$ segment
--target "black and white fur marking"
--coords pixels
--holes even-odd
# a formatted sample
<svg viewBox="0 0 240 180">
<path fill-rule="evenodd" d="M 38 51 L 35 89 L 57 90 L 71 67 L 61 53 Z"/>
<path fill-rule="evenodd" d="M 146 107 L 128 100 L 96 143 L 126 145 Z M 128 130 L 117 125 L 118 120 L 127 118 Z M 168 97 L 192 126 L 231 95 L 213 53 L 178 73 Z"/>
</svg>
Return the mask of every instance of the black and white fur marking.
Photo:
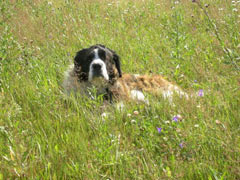
<svg viewBox="0 0 240 180">
<path fill-rule="evenodd" d="M 104 60 L 99 57 L 99 49 L 97 48 L 95 49 L 94 50 L 94 57 L 90 65 L 90 68 L 88 80 L 91 81 L 96 77 L 102 77 L 107 81 L 109 80 L 109 76 L 107 72 L 106 64 L 105 64 Z"/>
</svg>

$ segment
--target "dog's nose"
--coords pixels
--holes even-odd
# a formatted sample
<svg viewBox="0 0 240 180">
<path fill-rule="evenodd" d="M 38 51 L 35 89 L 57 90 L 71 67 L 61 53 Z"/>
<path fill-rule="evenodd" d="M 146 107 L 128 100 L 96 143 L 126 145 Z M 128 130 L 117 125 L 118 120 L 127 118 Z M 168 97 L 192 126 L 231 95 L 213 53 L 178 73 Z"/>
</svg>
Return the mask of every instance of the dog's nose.
<svg viewBox="0 0 240 180">
<path fill-rule="evenodd" d="M 93 69 L 97 71 L 101 69 L 102 67 L 102 65 L 100 64 L 96 64 L 98 63 L 92 65 Z"/>
</svg>

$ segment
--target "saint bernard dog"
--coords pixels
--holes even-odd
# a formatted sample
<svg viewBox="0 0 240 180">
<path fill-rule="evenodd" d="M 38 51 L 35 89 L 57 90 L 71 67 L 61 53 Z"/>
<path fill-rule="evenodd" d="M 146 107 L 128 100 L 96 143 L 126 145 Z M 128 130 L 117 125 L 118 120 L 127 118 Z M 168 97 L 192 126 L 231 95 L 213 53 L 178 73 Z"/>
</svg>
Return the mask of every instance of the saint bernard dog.
<svg viewBox="0 0 240 180">
<path fill-rule="evenodd" d="M 63 88 L 67 94 L 73 92 L 74 94 L 78 93 L 81 95 L 93 96 L 91 90 L 95 88 L 96 95 L 102 95 L 104 99 L 110 102 L 118 101 L 135 100 L 139 101 L 148 102 L 145 97 L 144 93 L 149 93 L 155 95 L 161 95 L 171 101 L 172 97 L 174 93 L 180 96 L 188 97 L 188 95 L 184 92 L 177 86 L 170 82 L 166 80 L 160 75 L 146 75 L 122 74 L 120 62 L 120 57 L 116 53 L 116 52 L 100 44 L 99 44 L 80 50 L 76 55 L 74 59 L 74 64 L 70 66 L 68 70 L 65 72 L 65 76 L 63 84 Z"/>
</svg>

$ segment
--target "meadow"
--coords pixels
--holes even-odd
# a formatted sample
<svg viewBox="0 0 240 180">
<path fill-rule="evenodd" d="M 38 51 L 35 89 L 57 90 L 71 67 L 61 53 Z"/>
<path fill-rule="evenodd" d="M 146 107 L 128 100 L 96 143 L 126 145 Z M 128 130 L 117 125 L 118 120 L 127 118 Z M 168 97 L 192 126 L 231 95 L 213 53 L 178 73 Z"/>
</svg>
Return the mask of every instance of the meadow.
<svg viewBox="0 0 240 180">
<path fill-rule="evenodd" d="M 2 0 L 0 4 L 0 179 L 138 179 L 210 179 L 240 179 L 240 12 L 240 1 L 216 0 L 114 0 L 67 0 L 63 1 L 51 0 Z M 79 49 L 100 43 L 116 51 L 121 58 L 122 72 L 145 74 L 160 74 L 170 81 L 174 82 L 189 94 L 197 94 L 188 100 L 175 97 L 174 106 L 161 97 L 148 96 L 149 105 L 133 102 L 127 103 L 123 109 L 117 109 L 115 105 L 104 106 L 100 97 L 93 100 L 82 97 L 65 96 L 61 85 L 65 71 Z"/>
</svg>

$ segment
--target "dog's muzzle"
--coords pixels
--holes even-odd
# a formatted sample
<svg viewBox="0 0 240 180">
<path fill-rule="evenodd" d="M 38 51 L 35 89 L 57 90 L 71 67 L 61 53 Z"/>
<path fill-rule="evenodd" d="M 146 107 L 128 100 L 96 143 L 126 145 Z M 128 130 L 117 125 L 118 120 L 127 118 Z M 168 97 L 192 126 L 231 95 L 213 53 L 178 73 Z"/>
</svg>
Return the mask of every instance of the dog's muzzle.
<svg viewBox="0 0 240 180">
<path fill-rule="evenodd" d="M 105 63 L 100 59 L 97 59 L 93 61 L 90 66 L 89 79 L 90 81 L 94 79 L 95 78 L 102 77 L 106 80 L 109 80 L 109 78 L 106 67 Z"/>
<path fill-rule="evenodd" d="M 102 68 L 102 64 L 100 64 L 94 63 L 96 64 L 92 64 L 93 73 L 93 77 L 97 76 L 96 77 L 102 76 L 103 78 Z"/>
</svg>

